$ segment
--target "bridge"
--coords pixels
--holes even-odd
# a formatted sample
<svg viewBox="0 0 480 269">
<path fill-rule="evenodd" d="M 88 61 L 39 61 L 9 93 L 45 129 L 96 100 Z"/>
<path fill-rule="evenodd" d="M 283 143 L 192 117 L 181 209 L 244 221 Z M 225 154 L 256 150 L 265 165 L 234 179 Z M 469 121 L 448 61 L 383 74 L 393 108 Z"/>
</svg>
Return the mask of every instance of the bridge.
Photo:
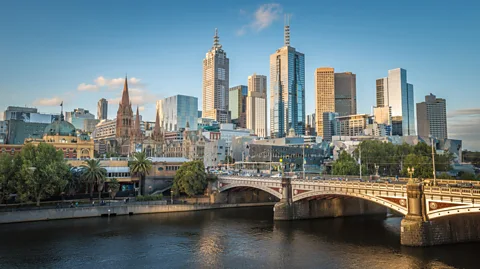
<svg viewBox="0 0 480 269">
<path fill-rule="evenodd" d="M 312 180 L 292 179 L 288 177 L 278 178 L 228 176 L 219 176 L 217 183 L 217 192 L 222 193 L 234 190 L 254 189 L 263 191 L 279 200 L 274 209 L 274 220 L 290 220 L 329 217 L 347 216 L 386 213 L 386 207 L 404 216 L 401 225 L 401 244 L 412 246 L 423 246 L 470 241 L 480 241 L 480 196 L 480 190 L 471 186 L 480 186 L 479 182 L 465 181 L 437 180 L 437 186 L 429 186 L 423 182 L 413 180 L 388 183 L 379 183 L 355 181 L 325 180 Z M 465 187 L 452 187 L 452 183 L 460 183 Z"/>
</svg>

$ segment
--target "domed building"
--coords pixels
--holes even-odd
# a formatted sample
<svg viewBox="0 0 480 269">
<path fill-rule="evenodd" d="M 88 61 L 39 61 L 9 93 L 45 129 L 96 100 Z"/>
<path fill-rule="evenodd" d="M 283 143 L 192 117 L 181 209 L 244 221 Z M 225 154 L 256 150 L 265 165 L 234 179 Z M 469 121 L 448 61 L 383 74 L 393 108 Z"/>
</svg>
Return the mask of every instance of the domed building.
<svg viewBox="0 0 480 269">
<path fill-rule="evenodd" d="M 37 139 L 33 138 L 25 140 L 25 144 L 30 143 L 37 145 L 43 142 L 53 145 L 54 147 L 63 151 L 65 158 L 78 159 L 89 159 L 94 158 L 94 143 L 87 134 L 79 133 L 77 134 L 75 127 L 71 123 L 64 121 L 63 110 L 60 119 L 53 122 L 46 127 L 42 139 Z"/>
</svg>

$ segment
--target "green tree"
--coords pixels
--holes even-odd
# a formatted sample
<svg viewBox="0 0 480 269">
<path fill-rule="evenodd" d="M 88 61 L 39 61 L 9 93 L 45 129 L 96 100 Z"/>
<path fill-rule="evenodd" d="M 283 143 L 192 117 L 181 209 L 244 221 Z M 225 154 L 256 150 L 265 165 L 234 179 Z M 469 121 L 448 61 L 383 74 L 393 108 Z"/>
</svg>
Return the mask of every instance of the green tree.
<svg viewBox="0 0 480 269">
<path fill-rule="evenodd" d="M 133 154 L 133 161 L 129 164 L 131 173 L 133 173 L 140 176 L 140 182 L 139 186 L 140 190 L 140 195 L 144 194 L 143 188 L 145 184 L 145 178 L 146 176 L 149 172 L 152 167 L 152 163 L 147 157 L 145 152 L 138 152 Z"/>
<path fill-rule="evenodd" d="M 459 179 L 462 180 L 475 180 L 476 178 L 477 177 L 473 174 L 468 172 L 464 172 L 460 174 Z"/>
<path fill-rule="evenodd" d="M 224 163 L 228 163 L 231 164 L 235 162 L 235 161 L 232 157 L 232 156 L 227 155 L 225 158 Z"/>
<path fill-rule="evenodd" d="M 83 171 L 81 167 L 76 167 L 68 166 L 70 167 L 70 171 L 69 176 L 65 179 L 67 179 L 67 184 L 66 184 L 64 192 L 68 195 L 74 195 L 79 192 L 80 192 L 83 185 L 84 184 Z"/>
<path fill-rule="evenodd" d="M 110 178 L 108 182 L 109 194 L 110 192 L 110 198 L 115 199 L 116 195 L 116 194 L 119 190 L 120 189 L 120 185 L 119 181 L 115 178 Z"/>
<path fill-rule="evenodd" d="M 97 185 L 98 195 L 99 201 L 101 198 L 101 192 L 103 189 L 104 184 L 106 179 L 106 173 L 107 173 L 105 168 L 101 167 L 100 162 L 100 160 L 96 159 L 92 159 L 88 160 L 85 160 L 83 165 L 80 166 L 83 168 L 83 177 L 90 185 L 90 196 L 92 199 L 93 195 L 94 186 Z"/>
<path fill-rule="evenodd" d="M 333 163 L 332 168 L 333 169 L 332 173 L 335 175 L 359 175 L 359 166 L 356 160 L 350 155 L 347 152 L 343 151 L 340 154 L 338 159 Z"/>
<path fill-rule="evenodd" d="M 451 176 L 447 173 L 443 172 L 444 173 L 440 173 L 437 177 L 437 179 L 455 179 L 455 178 Z"/>
<path fill-rule="evenodd" d="M 21 167 L 21 160 L 19 154 L 14 157 L 9 154 L 5 153 L 1 153 L 0 156 L 0 201 L 6 203 L 10 196 L 10 194 L 15 193 L 15 179 L 17 176 L 16 170 L 17 172 Z"/>
<path fill-rule="evenodd" d="M 22 148 L 20 155 L 21 161 L 21 167 L 19 171 L 19 176 L 17 182 L 17 194 L 21 200 L 27 200 L 31 199 L 35 201 L 38 207 L 41 200 L 54 194 L 56 190 L 63 189 L 67 183 L 69 168 L 64 158 L 63 152 L 60 150 L 57 151 L 53 146 L 45 143 L 41 143 L 37 146 L 28 144 Z"/>
<path fill-rule="evenodd" d="M 191 196 L 198 194 L 203 193 L 207 185 L 207 177 L 204 166 L 203 161 L 192 161 L 184 163 L 176 173 L 172 187 L 172 191 L 177 195 L 181 192 Z"/>
<path fill-rule="evenodd" d="M 451 170 L 452 170 L 452 164 L 454 159 L 454 155 L 448 152 L 443 153 L 445 154 L 435 154 L 435 168 L 437 172 L 439 171 L 443 171 L 447 172 Z"/>
<path fill-rule="evenodd" d="M 414 168 L 415 170 L 413 176 L 415 178 L 432 178 L 433 176 L 433 169 L 431 161 L 431 159 L 426 156 L 419 155 L 412 153 L 405 157 L 402 173 L 405 176 L 409 176 L 408 172 L 408 168 Z"/>
</svg>

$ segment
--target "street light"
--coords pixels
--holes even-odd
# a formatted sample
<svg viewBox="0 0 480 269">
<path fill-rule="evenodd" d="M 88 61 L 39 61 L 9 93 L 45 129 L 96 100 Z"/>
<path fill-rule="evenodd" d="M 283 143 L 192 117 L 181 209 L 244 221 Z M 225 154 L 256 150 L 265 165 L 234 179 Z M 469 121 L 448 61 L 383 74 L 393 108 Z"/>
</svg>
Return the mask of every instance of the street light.
<svg viewBox="0 0 480 269">
<path fill-rule="evenodd" d="M 173 206 L 173 190 L 171 190 L 171 203 Z"/>
<path fill-rule="evenodd" d="M 407 170 L 408 174 L 409 172 L 410 178 L 409 183 L 414 183 L 413 179 L 413 175 L 415 170 L 414 167 L 408 167 Z"/>
</svg>

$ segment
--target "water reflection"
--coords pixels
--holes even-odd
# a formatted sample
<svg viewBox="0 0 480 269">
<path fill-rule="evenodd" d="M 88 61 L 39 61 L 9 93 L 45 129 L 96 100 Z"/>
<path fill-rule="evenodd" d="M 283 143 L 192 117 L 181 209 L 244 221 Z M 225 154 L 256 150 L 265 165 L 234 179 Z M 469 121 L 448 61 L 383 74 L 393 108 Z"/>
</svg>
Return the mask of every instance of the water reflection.
<svg viewBox="0 0 480 269">
<path fill-rule="evenodd" d="M 399 246 L 399 218 L 366 218 L 358 217 L 311 220 L 288 222 L 273 222 L 272 207 L 265 208 L 231 209 L 208 211 L 107 218 L 86 219 L 30 223 L 0 226 L 0 268 L 204 268 L 387 268 L 477 268 L 475 257 L 476 251 L 480 244 L 467 244 L 425 248 L 411 248 Z"/>
</svg>

